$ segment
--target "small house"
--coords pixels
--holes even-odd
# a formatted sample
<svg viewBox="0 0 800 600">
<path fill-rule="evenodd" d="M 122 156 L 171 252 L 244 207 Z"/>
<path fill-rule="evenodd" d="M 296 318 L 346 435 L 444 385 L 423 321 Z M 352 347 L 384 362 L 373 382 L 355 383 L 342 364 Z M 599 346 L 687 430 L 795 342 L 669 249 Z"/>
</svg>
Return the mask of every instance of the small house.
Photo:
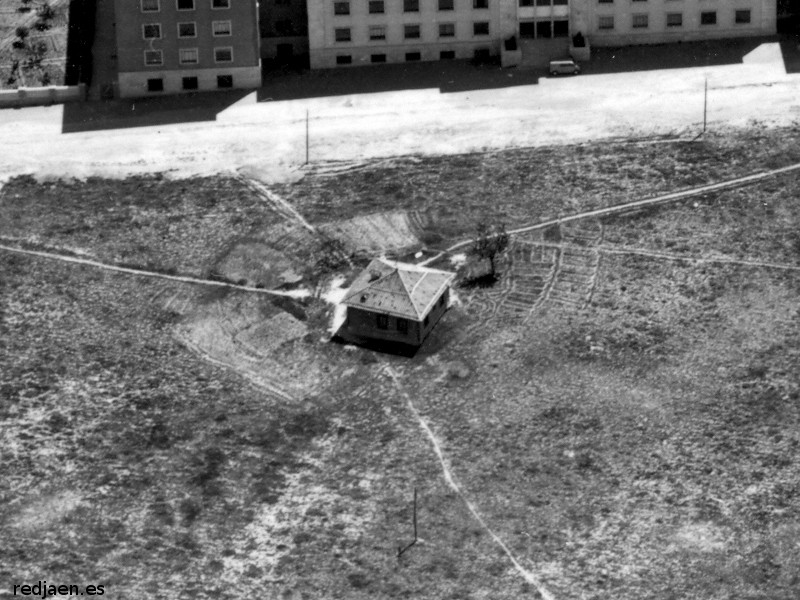
<svg viewBox="0 0 800 600">
<path fill-rule="evenodd" d="M 447 309 L 450 285 L 456 274 L 411 264 L 393 262 L 383 259 L 376 259 L 355 279 L 342 302 L 347 308 L 345 327 L 348 333 L 360 337 L 415 346 L 420 345 Z"/>
</svg>

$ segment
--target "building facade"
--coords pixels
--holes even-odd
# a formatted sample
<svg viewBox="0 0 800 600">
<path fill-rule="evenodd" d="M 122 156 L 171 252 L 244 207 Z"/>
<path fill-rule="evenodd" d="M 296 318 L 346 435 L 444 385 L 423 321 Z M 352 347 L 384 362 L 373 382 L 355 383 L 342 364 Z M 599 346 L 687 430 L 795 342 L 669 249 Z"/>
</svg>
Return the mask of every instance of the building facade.
<svg viewBox="0 0 800 600">
<path fill-rule="evenodd" d="M 309 49 L 307 4 L 306 0 L 260 0 L 259 5 L 260 18 L 261 56 L 267 63 L 280 64 L 292 64 L 308 56 Z"/>
<path fill-rule="evenodd" d="M 619 46 L 775 34 L 777 0 L 591 0 L 307 0 L 311 68 L 317 68 L 455 58 L 470 58 L 499 54 L 502 41 L 514 36 L 538 42 L 525 46 L 534 52 L 565 53 L 572 35 L 580 32 L 595 46 Z"/>
<path fill-rule="evenodd" d="M 258 8 L 255 0 L 115 0 L 118 77 L 118 97 L 135 97 L 184 92 L 236 88 L 255 88 L 261 86 L 261 65 L 259 47 Z"/>
</svg>

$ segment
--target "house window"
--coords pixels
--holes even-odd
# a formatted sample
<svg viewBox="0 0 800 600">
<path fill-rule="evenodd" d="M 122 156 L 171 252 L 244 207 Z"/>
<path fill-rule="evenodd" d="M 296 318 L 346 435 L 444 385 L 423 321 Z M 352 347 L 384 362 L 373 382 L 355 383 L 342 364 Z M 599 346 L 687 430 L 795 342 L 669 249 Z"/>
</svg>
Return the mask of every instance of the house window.
<svg viewBox="0 0 800 600">
<path fill-rule="evenodd" d="M 519 0 L 519 6 L 521 7 L 534 6 L 534 0 Z"/>
<path fill-rule="evenodd" d="M 404 35 L 405 39 L 416 39 L 420 38 L 420 25 L 415 24 L 411 25 L 404 25 Z"/>
<path fill-rule="evenodd" d="M 421 53 L 419 52 L 409 52 L 405 54 L 405 60 L 408 62 L 420 61 L 421 59 Z"/>
<path fill-rule="evenodd" d="M 599 3 L 604 4 L 612 4 L 613 2 L 613 0 L 598 0 Z"/>
<path fill-rule="evenodd" d="M 144 52 L 144 62 L 146 66 L 159 66 L 163 65 L 163 55 L 161 50 L 148 50 Z"/>
<path fill-rule="evenodd" d="M 439 26 L 439 37 L 455 37 L 455 23 L 440 23 Z"/>
<path fill-rule="evenodd" d="M 194 0 L 177 0 L 177 10 L 194 10 L 195 6 L 194 4 Z"/>
<path fill-rule="evenodd" d="M 347 42 L 351 41 L 351 32 L 350 28 L 335 28 L 335 42 Z"/>
<path fill-rule="evenodd" d="M 438 10 L 443 11 L 447 11 L 454 10 L 454 0 L 438 0 Z"/>
<path fill-rule="evenodd" d="M 232 35 L 232 26 L 231 21 L 228 20 L 224 21 L 212 21 L 212 30 L 213 36 L 218 37 L 224 37 Z"/>
<path fill-rule="evenodd" d="M 152 78 L 147 80 L 147 92 L 162 92 L 164 88 L 163 85 L 163 78 Z"/>
<path fill-rule="evenodd" d="M 144 24 L 142 27 L 143 39 L 161 39 L 161 25 L 157 23 L 151 24 Z"/>
<path fill-rule="evenodd" d="M 160 0 L 141 0 L 141 5 L 140 3 L 141 12 L 145 13 L 150 12 L 160 12 Z"/>
<path fill-rule="evenodd" d="M 569 37 L 569 20 L 553 20 L 553 37 Z"/>
<path fill-rule="evenodd" d="M 636 28 L 640 28 L 644 29 L 648 28 L 649 24 L 649 16 L 646 14 L 634 14 L 633 16 L 632 27 L 636 29 Z"/>
<path fill-rule="evenodd" d="M 350 5 L 349 1 L 338 1 L 334 3 L 334 15 L 350 15 Z"/>
<path fill-rule="evenodd" d="M 749 24 L 751 21 L 751 12 L 748 8 L 747 10 L 735 10 L 735 24 Z"/>
<path fill-rule="evenodd" d="M 474 22 L 473 25 L 473 35 L 489 35 L 489 22 Z"/>
<path fill-rule="evenodd" d="M 370 59 L 371 63 L 385 63 L 387 59 L 386 54 L 371 54 Z"/>
<path fill-rule="evenodd" d="M 455 51 L 449 50 L 445 50 L 447 51 L 440 51 L 440 60 L 452 60 L 456 58 L 456 56 Z"/>
<path fill-rule="evenodd" d="M 682 27 L 682 13 L 667 13 L 667 27 Z"/>
<path fill-rule="evenodd" d="M 377 317 L 377 328 L 381 330 L 387 330 L 388 328 L 388 319 L 387 315 L 379 314 L 375 317 Z"/>
<path fill-rule="evenodd" d="M 385 12 L 384 1 L 382 0 L 369 0 L 369 14 L 382 14 Z"/>
<path fill-rule="evenodd" d="M 233 88 L 233 75 L 217 75 L 217 88 L 224 89 Z"/>
<path fill-rule="evenodd" d="M 701 13 L 701 19 L 700 21 L 701 25 L 715 25 L 717 22 L 717 15 L 716 11 L 705 11 Z"/>
<path fill-rule="evenodd" d="M 598 23 L 598 29 L 603 30 L 614 30 L 614 16 L 612 15 L 610 16 L 600 16 Z"/>
<path fill-rule="evenodd" d="M 419 0 L 404 0 L 404 12 L 419 12 Z"/>
<path fill-rule="evenodd" d="M 568 5 L 568 0 L 553 0 L 553 5 L 555 6 L 560 5 L 564 5 L 564 6 Z"/>
<path fill-rule="evenodd" d="M 179 60 L 180 64 L 197 64 L 199 61 L 199 53 L 197 48 L 183 48 L 179 50 Z"/>
<path fill-rule="evenodd" d="M 396 323 L 397 331 L 402 334 L 408 334 L 408 320 L 403 318 L 397 318 Z"/>
<path fill-rule="evenodd" d="M 489 0 L 473 0 L 473 8 L 476 9 L 486 9 L 488 8 Z"/>
<path fill-rule="evenodd" d="M 214 59 L 216 63 L 224 63 L 233 62 L 233 47 L 218 47 L 214 49 Z"/>
<path fill-rule="evenodd" d="M 550 6 L 551 4 L 550 0 L 536 0 L 536 5 L 539 6 Z"/>
<path fill-rule="evenodd" d="M 197 90 L 199 86 L 197 77 L 182 77 L 182 86 L 183 90 Z"/>
<path fill-rule="evenodd" d="M 230 9 L 230 0 L 211 0 L 211 5 L 212 9 Z"/>
<path fill-rule="evenodd" d="M 192 38 L 196 37 L 196 24 L 193 22 L 188 22 L 184 23 L 178 23 L 178 38 Z"/>
<path fill-rule="evenodd" d="M 369 39 L 377 41 L 378 40 L 386 40 L 386 26 L 369 26 Z"/>
<path fill-rule="evenodd" d="M 339 65 L 343 65 L 352 64 L 352 56 L 350 55 L 337 55 L 336 58 L 336 64 Z"/>
</svg>

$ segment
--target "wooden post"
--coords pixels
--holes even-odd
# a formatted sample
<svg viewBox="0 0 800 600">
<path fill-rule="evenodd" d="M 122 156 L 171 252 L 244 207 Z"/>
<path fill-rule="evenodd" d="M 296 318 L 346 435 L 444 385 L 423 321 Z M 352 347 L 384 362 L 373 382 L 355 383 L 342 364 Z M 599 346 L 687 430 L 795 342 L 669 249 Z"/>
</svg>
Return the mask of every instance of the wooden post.
<svg viewBox="0 0 800 600">
<path fill-rule="evenodd" d="M 708 79 L 706 76 L 705 80 L 704 95 L 704 104 L 703 127 L 703 133 L 705 133 L 707 129 L 707 107 L 708 85 Z"/>
<path fill-rule="evenodd" d="M 305 143 L 306 148 L 305 163 L 307 166 L 309 163 L 309 111 L 307 108 L 306 115 L 306 145 Z"/>
<path fill-rule="evenodd" d="M 398 552 L 397 556 L 399 560 L 400 556 L 418 542 L 418 538 L 417 531 L 417 489 L 415 486 L 414 490 L 413 513 L 413 521 L 414 537 L 413 541 L 404 547 L 398 547 Z"/>
</svg>

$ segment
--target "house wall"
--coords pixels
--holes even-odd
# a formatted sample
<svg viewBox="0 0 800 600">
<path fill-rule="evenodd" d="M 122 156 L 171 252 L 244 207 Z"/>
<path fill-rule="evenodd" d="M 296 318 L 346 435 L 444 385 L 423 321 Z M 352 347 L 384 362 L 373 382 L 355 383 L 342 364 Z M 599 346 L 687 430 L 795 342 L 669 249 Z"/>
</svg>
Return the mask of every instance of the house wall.
<svg viewBox="0 0 800 600">
<path fill-rule="evenodd" d="M 349 56 L 353 65 L 371 64 L 371 55 L 385 55 L 388 63 L 407 62 L 406 53 L 420 53 L 420 60 L 439 60 L 441 51 L 453 51 L 456 58 L 473 58 L 476 50 L 487 50 L 494 55 L 499 54 L 500 41 L 516 33 L 516 0 L 489 0 L 487 8 L 473 8 L 473 0 L 454 0 L 454 10 L 438 10 L 438 0 L 419 0 L 419 12 L 404 12 L 404 0 L 384 0 L 384 14 L 369 14 L 369 0 L 349 0 L 350 15 L 335 15 L 333 0 L 308 0 L 310 62 L 312 68 L 331 68 L 344 65 L 337 64 L 337 56 Z M 370 40 L 370 26 L 385 26 L 386 38 L 382 40 Z M 404 26 L 408 25 L 420 25 L 420 38 L 405 39 Z M 454 24 L 455 36 L 440 37 L 439 24 Z M 475 34 L 472 25 L 477 22 L 489 23 L 489 35 Z M 336 41 L 335 30 L 350 29 L 351 41 Z"/>
<path fill-rule="evenodd" d="M 644 1 L 618 0 L 609 3 L 596 0 L 571 0 L 571 19 L 570 28 L 573 33 L 580 31 L 587 35 L 592 46 L 611 46 L 659 43 L 768 35 L 774 34 L 776 30 L 776 0 L 739 0 L 732 2 L 717 0 L 648 0 Z M 735 15 L 738 10 L 750 10 L 750 23 L 735 23 Z M 678 26 L 668 26 L 667 13 L 678 13 L 682 15 L 682 24 Z M 716 24 L 701 24 L 702 12 L 716 12 Z M 647 15 L 647 27 L 633 27 L 634 15 Z M 613 18 L 613 28 L 601 29 L 603 18 Z"/>
<path fill-rule="evenodd" d="M 160 0 L 157 12 L 142 12 L 142 0 L 115 0 L 119 96 L 124 97 L 155 95 L 182 91 L 182 77 L 197 77 L 200 90 L 217 89 L 217 75 L 232 75 L 234 88 L 258 87 L 261 81 L 261 70 L 257 5 L 256 0 L 230 0 L 229 8 L 213 9 L 211 0 L 195 0 L 193 10 L 177 10 L 177 0 Z M 213 21 L 231 21 L 231 36 L 213 36 L 212 25 Z M 191 64 L 182 64 L 179 60 L 179 50 L 197 48 L 198 62 Z M 232 48 L 233 60 L 225 63 L 215 63 L 214 48 Z M 178 38 L 178 23 L 195 23 L 196 37 Z M 161 37 L 157 39 L 144 39 L 143 28 L 147 24 L 160 24 Z M 161 50 L 162 65 L 145 64 L 146 50 Z M 147 79 L 164 79 L 164 92 L 147 92 Z"/>
<path fill-rule="evenodd" d="M 447 309 L 449 302 L 449 287 L 443 293 L 429 312 L 427 323 L 408 319 L 408 330 L 407 335 L 397 331 L 397 318 L 387 314 L 388 324 L 388 329 L 378 329 L 377 324 L 378 313 L 348 306 L 345 327 L 352 333 L 359 336 L 396 342 L 412 345 L 420 345 L 435 326 Z"/>
</svg>

